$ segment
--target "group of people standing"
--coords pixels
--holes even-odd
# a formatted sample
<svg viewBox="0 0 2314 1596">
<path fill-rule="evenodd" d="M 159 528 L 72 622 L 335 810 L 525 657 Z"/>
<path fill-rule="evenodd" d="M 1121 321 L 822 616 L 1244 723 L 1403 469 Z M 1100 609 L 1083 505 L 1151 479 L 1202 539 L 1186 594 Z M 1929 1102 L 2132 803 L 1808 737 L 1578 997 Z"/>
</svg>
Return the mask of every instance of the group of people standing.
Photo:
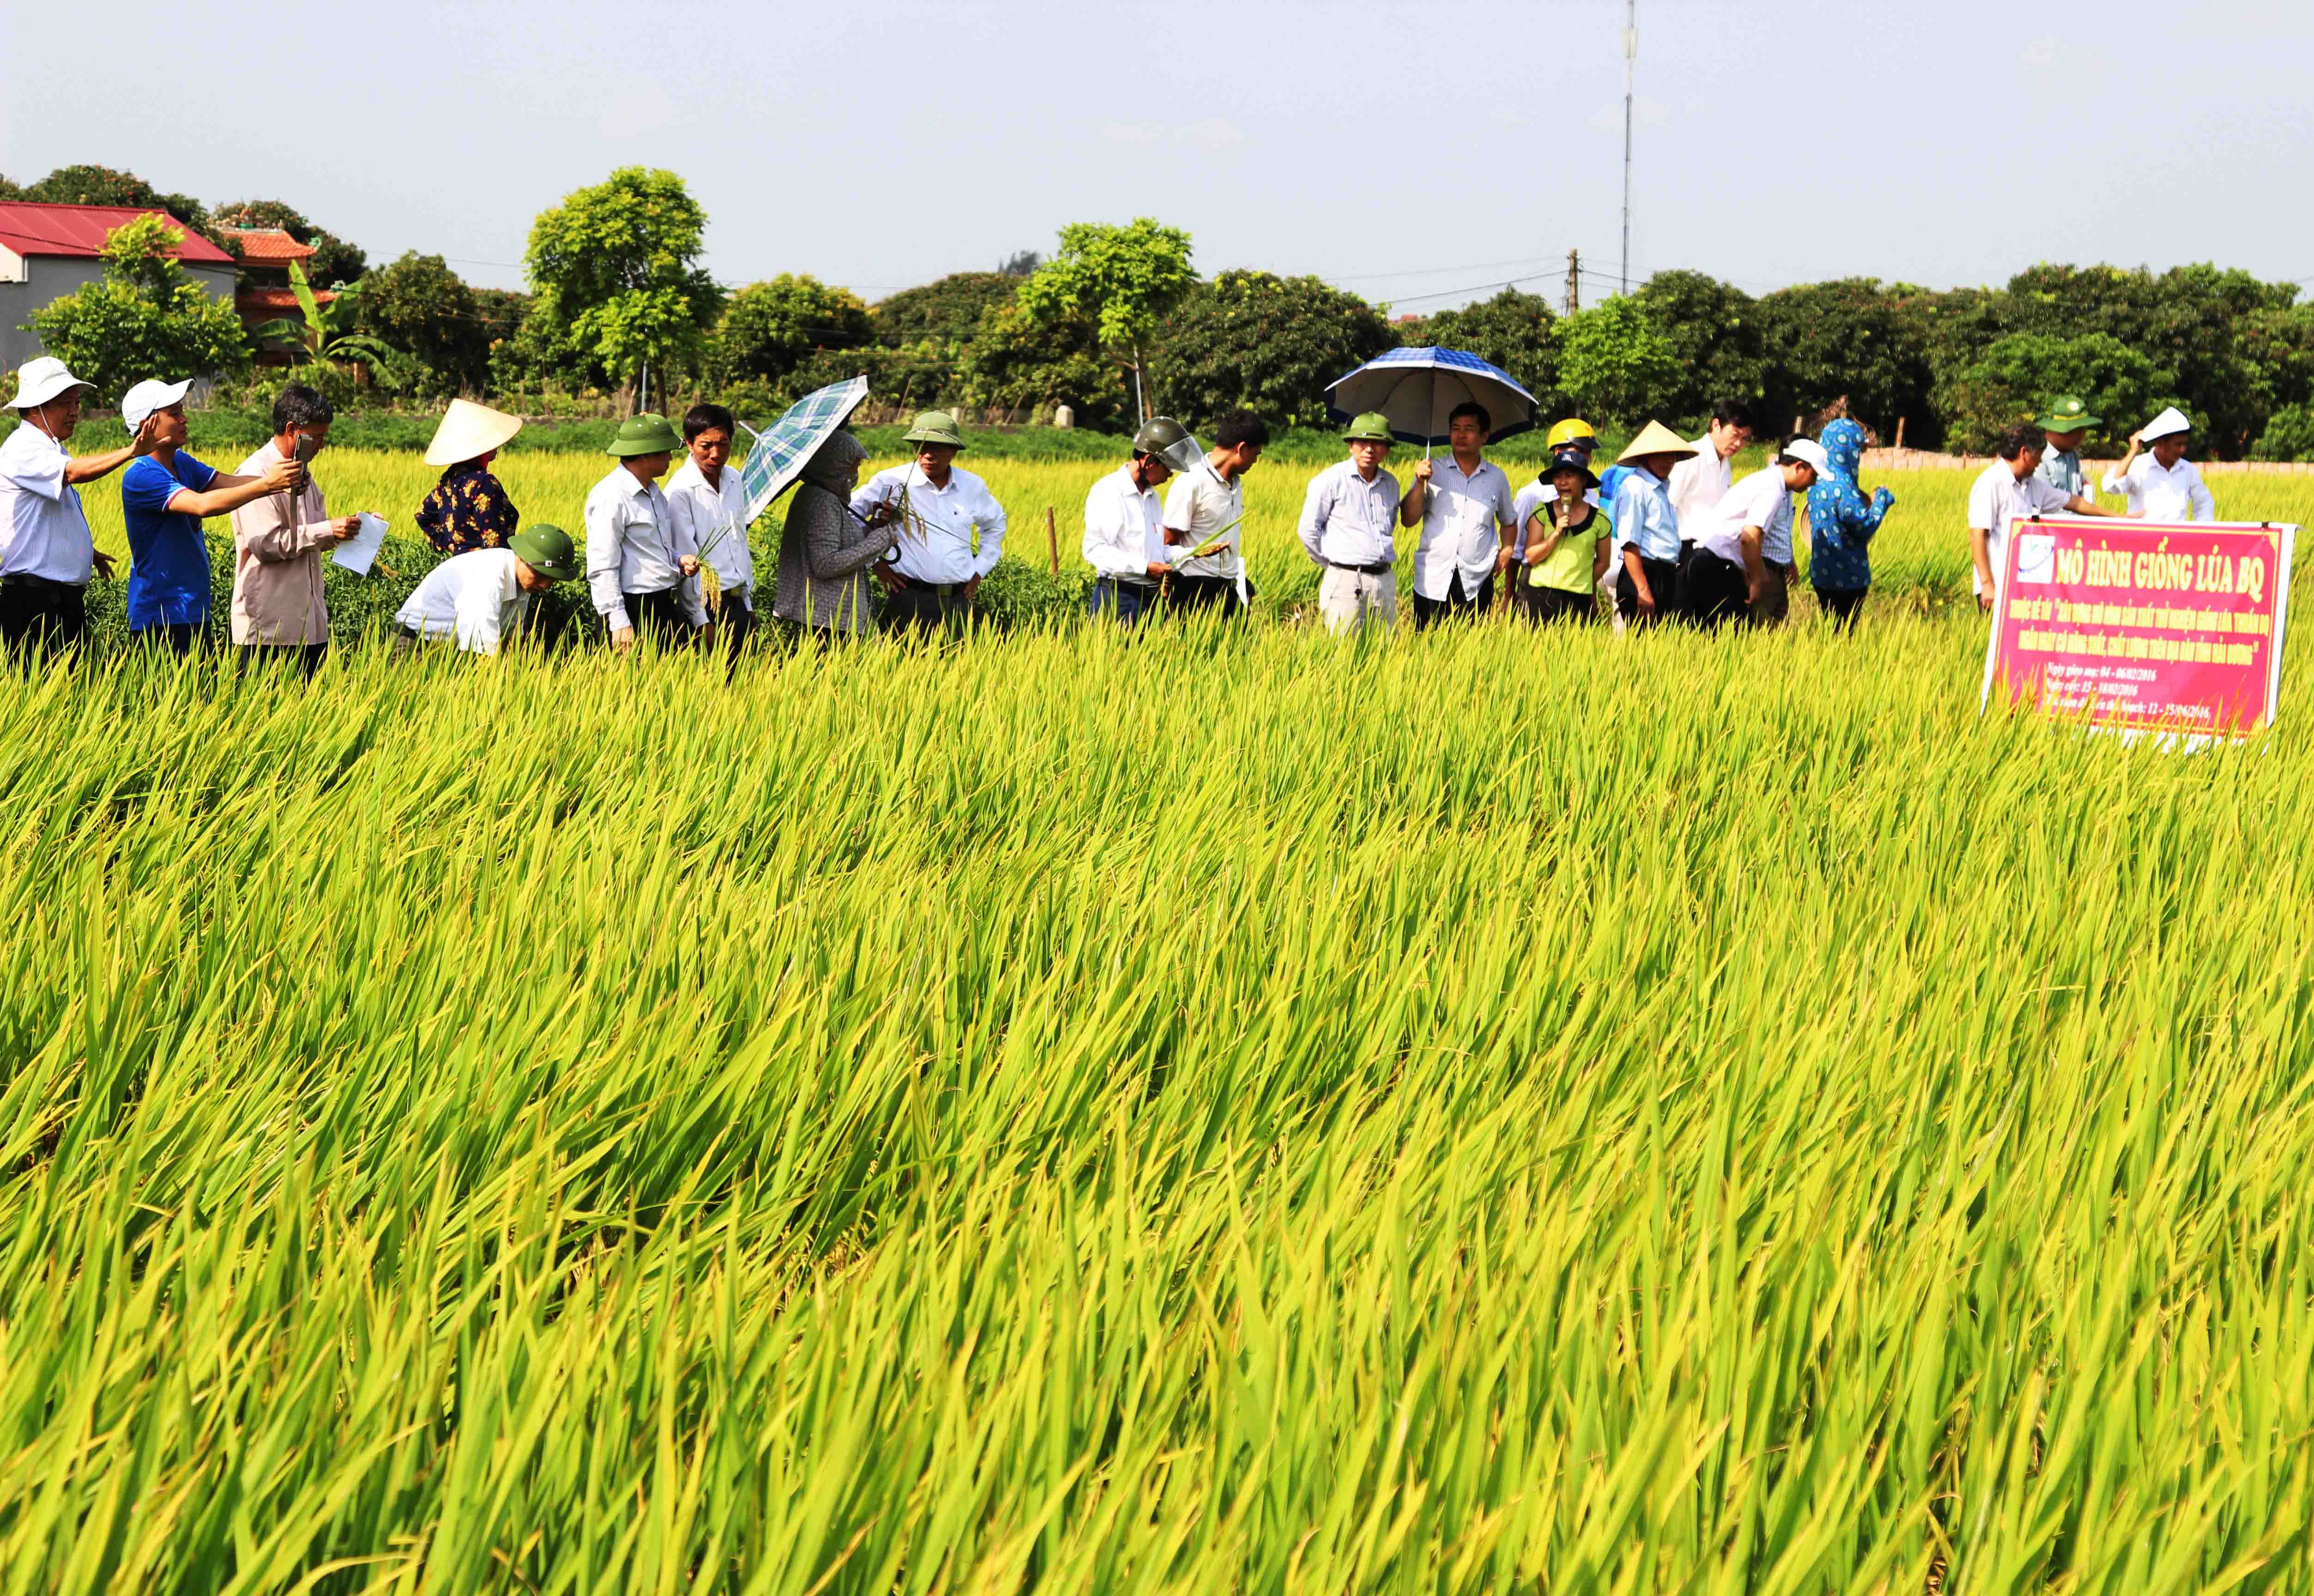
<svg viewBox="0 0 2314 1596">
<path fill-rule="evenodd" d="M 1865 429 L 1844 418 L 1783 442 L 1769 465 L 1736 481 L 1731 462 L 1753 436 L 1748 408 L 1728 401 L 1693 439 L 1651 420 L 1603 473 L 1594 428 L 1571 417 L 1548 432 L 1549 461 L 1522 489 L 1485 455 L 1493 419 L 1475 402 L 1451 412 L 1446 455 L 1415 462 L 1403 485 L 1386 466 L 1394 441 L 1382 415 L 1358 415 L 1344 430 L 1346 456 L 1309 481 L 1296 529 L 1302 550 L 1320 569 L 1317 616 L 1338 633 L 1395 625 L 1402 533 L 1413 533 L 1411 614 L 1418 629 L 1507 606 L 1532 622 L 1599 620 L 1603 594 L 1626 623 L 1772 624 L 1784 618 L 1797 580 L 1793 495 L 1806 495 L 1810 581 L 1833 622 L 1851 626 L 1871 585 L 1870 547 L 1894 495 L 1859 484 Z M 322 561 L 358 533 L 362 516 L 332 516 L 307 465 L 328 443 L 335 414 L 319 392 L 292 384 L 274 401 L 269 439 L 227 474 L 190 454 L 182 382 L 140 381 L 121 400 L 128 446 L 79 457 L 67 451 L 87 387 L 56 359 L 41 357 L 18 372 L 19 427 L 0 446 L 0 642 L 17 654 L 71 648 L 85 630 L 85 586 L 112 565 L 94 546 L 77 489 L 123 467 L 129 630 L 185 655 L 208 639 L 212 576 L 201 519 L 230 515 L 234 545 L 229 638 L 246 661 L 275 657 L 315 669 L 330 637 Z M 624 421 L 606 451 L 616 461 L 586 497 L 582 552 L 559 526 L 527 524 L 490 468 L 522 421 L 463 399 L 449 406 L 425 455 L 442 472 L 415 519 L 443 559 L 396 612 L 399 650 L 441 643 L 487 655 L 526 627 L 534 596 L 580 576 L 613 647 L 625 652 L 642 638 L 739 651 L 757 628 L 755 570 L 730 410 L 694 404 L 680 427 L 648 412 Z M 780 538 L 772 620 L 794 639 L 966 624 L 1003 550 L 1007 516 L 983 480 L 956 463 L 967 440 L 954 415 L 921 413 L 905 436 L 914 458 L 859 482 L 866 451 L 839 428 L 806 461 Z M 1160 612 L 1246 611 L 1253 591 L 1241 550 L 1245 479 L 1271 443 L 1263 420 L 1243 410 L 1222 417 L 1208 449 L 1171 418 L 1152 419 L 1133 437 L 1130 460 L 1096 481 L 1084 500 L 1082 554 L 1095 575 L 1087 605 L 1094 620 L 1130 627 Z M 1968 521 L 1975 592 L 1991 605 L 2010 518 L 2035 514 L 2101 515 L 2077 451 L 2098 417 L 2071 394 L 2007 434 L 1971 490 Z M 2102 481 L 2139 517 L 2213 520 L 2216 506 L 2184 451 L 2191 423 L 2173 408 L 2130 436 L 2128 454 Z"/>
</svg>

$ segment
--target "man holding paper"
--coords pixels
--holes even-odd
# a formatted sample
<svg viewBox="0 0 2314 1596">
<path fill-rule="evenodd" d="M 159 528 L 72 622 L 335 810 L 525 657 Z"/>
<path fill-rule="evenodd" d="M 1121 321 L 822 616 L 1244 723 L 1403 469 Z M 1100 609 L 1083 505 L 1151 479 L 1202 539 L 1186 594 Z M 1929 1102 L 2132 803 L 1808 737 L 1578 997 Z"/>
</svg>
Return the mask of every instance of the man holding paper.
<svg viewBox="0 0 2314 1596">
<path fill-rule="evenodd" d="M 360 516 L 330 516 L 319 485 L 306 473 L 301 489 L 257 498 L 232 510 L 236 560 L 231 609 L 231 640 L 244 650 L 243 662 L 296 662 L 308 677 L 318 668 L 328 648 L 329 625 L 323 586 L 323 554 L 357 535 Z M 272 407 L 273 437 L 240 464 L 236 476 L 264 478 L 284 463 L 308 461 L 328 445 L 334 409 L 319 392 L 301 383 L 284 387 Z"/>
</svg>

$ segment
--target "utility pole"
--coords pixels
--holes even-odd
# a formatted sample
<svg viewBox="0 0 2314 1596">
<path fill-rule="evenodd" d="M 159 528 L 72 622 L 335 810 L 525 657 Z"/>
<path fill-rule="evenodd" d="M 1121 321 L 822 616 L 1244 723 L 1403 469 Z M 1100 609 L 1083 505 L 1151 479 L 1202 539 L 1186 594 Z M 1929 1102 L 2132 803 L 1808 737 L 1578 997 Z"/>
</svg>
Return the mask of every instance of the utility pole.
<svg viewBox="0 0 2314 1596">
<path fill-rule="evenodd" d="M 1570 249 L 1568 255 L 1568 269 L 1562 313 L 1571 316 L 1580 309 L 1579 268 L 1579 250 Z"/>
<path fill-rule="evenodd" d="M 1627 23 L 1622 40 L 1626 63 L 1621 261 L 1619 281 L 1622 294 L 1629 295 L 1633 117 L 1635 67 L 1638 47 L 1637 0 L 1627 0 Z"/>
</svg>

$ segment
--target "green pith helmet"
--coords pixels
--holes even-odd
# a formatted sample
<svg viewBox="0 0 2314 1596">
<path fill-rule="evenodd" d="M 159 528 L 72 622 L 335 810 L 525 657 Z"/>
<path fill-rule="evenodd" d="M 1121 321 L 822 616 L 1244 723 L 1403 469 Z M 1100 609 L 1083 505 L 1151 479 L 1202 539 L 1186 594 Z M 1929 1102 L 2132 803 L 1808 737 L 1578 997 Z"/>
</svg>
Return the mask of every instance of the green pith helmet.
<svg viewBox="0 0 2314 1596">
<path fill-rule="evenodd" d="M 1393 441 L 1386 417 L 1376 411 L 1357 415 L 1351 422 L 1344 436 L 1347 442 L 1376 441 L 1387 444 Z"/>
<path fill-rule="evenodd" d="M 680 435 L 663 415 L 643 411 L 623 422 L 614 439 L 606 448 L 605 454 L 625 458 L 680 451 L 684 446 Z"/>
<path fill-rule="evenodd" d="M 556 582 L 573 580 L 578 574 L 573 543 L 568 533 L 554 525 L 542 523 L 522 526 L 508 544 L 516 556 L 540 575 Z"/>
<path fill-rule="evenodd" d="M 1131 443 L 1135 453 L 1154 456 L 1175 474 L 1193 469 L 1204 454 L 1195 436 L 1173 418 L 1161 416 L 1149 419 L 1135 434 Z"/>
<path fill-rule="evenodd" d="M 2045 413 L 2035 424 L 2045 431 L 2062 433 L 2082 431 L 2099 424 L 2103 418 L 2090 412 L 2085 401 L 2077 395 L 2059 395 L 2050 402 Z"/>
<path fill-rule="evenodd" d="M 961 450 L 966 446 L 958 423 L 951 413 L 935 410 L 920 413 L 908 431 L 904 434 L 904 441 L 914 444 L 929 444 L 950 446 Z"/>
</svg>

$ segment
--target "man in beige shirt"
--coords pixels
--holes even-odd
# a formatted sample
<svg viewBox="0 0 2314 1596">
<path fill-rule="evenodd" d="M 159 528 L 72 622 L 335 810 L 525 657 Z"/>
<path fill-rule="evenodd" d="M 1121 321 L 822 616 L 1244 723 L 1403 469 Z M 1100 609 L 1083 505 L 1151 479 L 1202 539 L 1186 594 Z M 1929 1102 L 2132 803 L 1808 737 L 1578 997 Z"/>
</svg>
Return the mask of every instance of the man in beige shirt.
<svg viewBox="0 0 2314 1596">
<path fill-rule="evenodd" d="M 259 498 L 231 512 L 236 558 L 231 608 L 231 641 L 248 649 L 243 659 L 295 659 L 309 676 L 318 667 L 329 644 L 328 615 L 323 592 L 324 553 L 356 534 L 358 516 L 329 518 L 322 492 L 308 474 L 299 490 Z M 239 467 L 240 476 L 262 475 L 281 462 L 294 460 L 301 439 L 305 440 L 309 455 L 325 447 L 335 412 L 328 401 L 309 385 L 293 384 L 283 389 L 272 407 L 273 437 Z"/>
</svg>

